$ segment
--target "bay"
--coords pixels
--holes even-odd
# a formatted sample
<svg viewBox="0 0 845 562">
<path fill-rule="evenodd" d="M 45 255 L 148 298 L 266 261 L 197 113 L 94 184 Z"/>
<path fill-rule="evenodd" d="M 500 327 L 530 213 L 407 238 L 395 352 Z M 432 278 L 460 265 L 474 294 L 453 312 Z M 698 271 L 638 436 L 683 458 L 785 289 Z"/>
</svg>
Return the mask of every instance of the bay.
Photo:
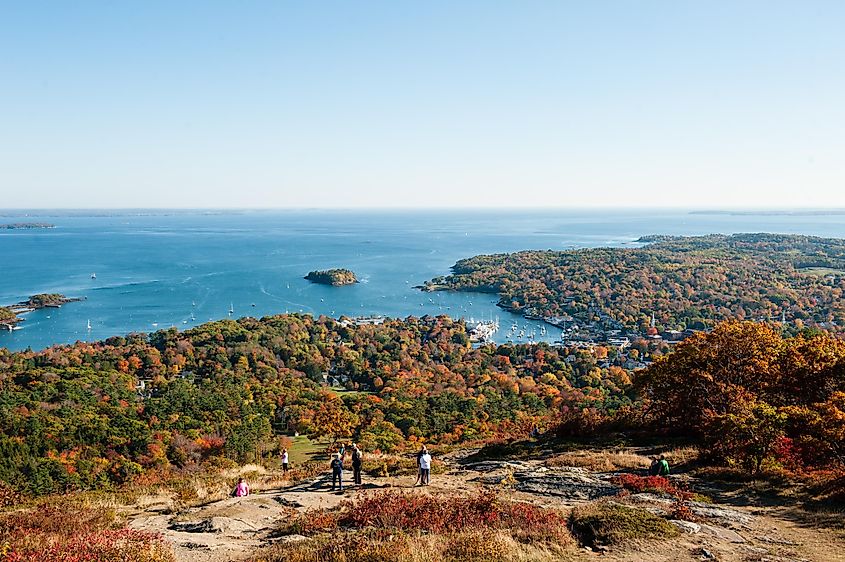
<svg viewBox="0 0 845 562">
<path fill-rule="evenodd" d="M 496 295 L 441 292 L 424 293 L 413 287 L 448 271 L 457 260 L 479 254 L 535 249 L 560 249 L 630 245 L 640 236 L 650 234 L 698 235 L 712 233 L 773 232 L 845 238 L 845 215 L 834 213 L 731 213 L 707 214 L 670 210 L 386 211 L 289 210 L 285 211 L 0 211 L 0 222 L 48 222 L 57 228 L 0 231 L 0 305 L 13 304 L 37 293 L 56 292 L 86 300 L 27 314 L 20 330 L 0 332 L 0 347 L 19 350 L 169 328 L 186 329 L 210 320 L 298 312 L 329 315 L 402 317 L 441 314 L 470 319 L 498 319 L 505 329 L 516 321 L 525 331 L 549 342 L 559 337 L 559 331 L 547 326 L 547 334 L 541 335 L 542 322 L 525 320 L 495 306 Z M 341 267 L 353 270 L 362 282 L 352 286 L 332 287 L 314 284 L 302 279 L 310 270 Z M 510 331 L 502 328 L 494 338 L 502 342 Z"/>
</svg>

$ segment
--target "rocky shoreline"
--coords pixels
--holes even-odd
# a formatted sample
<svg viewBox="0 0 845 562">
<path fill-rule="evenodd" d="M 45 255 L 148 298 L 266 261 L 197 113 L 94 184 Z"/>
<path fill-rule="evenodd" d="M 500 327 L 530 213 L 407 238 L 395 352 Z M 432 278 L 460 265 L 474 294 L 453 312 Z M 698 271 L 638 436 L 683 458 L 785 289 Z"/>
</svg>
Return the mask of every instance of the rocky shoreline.
<svg viewBox="0 0 845 562">
<path fill-rule="evenodd" d="M 49 294 L 44 293 L 33 295 L 28 299 L 9 306 L 0 306 L 0 329 L 12 330 L 16 329 L 18 323 L 24 320 L 20 315 L 44 308 L 59 308 L 63 305 L 72 302 L 77 302 L 83 300 L 82 298 L 67 297 L 59 293 Z"/>
</svg>

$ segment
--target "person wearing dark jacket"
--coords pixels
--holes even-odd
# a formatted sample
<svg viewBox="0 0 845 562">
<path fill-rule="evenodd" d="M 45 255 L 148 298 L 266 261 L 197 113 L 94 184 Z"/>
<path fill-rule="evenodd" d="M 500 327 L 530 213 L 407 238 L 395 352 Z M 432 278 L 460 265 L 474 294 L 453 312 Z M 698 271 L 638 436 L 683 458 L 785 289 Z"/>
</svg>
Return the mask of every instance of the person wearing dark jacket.
<svg viewBox="0 0 845 562">
<path fill-rule="evenodd" d="M 362 468 L 362 454 L 361 450 L 357 446 L 357 444 L 352 444 L 352 460 L 353 478 L 354 484 L 358 485 L 362 484 L 361 472 Z"/>
<path fill-rule="evenodd" d="M 330 464 L 332 471 L 332 486 L 331 491 L 335 490 L 337 485 L 339 484 L 339 488 L 342 493 L 343 489 L 343 461 L 339 454 L 335 453 Z"/>
</svg>

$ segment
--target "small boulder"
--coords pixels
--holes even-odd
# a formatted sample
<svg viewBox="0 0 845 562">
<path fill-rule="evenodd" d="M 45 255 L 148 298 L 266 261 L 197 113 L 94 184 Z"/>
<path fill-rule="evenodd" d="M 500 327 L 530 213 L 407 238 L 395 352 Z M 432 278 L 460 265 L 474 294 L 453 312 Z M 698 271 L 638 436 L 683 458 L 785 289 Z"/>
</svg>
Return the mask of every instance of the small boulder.
<svg viewBox="0 0 845 562">
<path fill-rule="evenodd" d="M 701 526 L 696 523 L 688 521 L 675 519 L 670 519 L 668 522 L 675 526 L 685 533 L 692 534 L 698 534 L 701 530 Z"/>
</svg>

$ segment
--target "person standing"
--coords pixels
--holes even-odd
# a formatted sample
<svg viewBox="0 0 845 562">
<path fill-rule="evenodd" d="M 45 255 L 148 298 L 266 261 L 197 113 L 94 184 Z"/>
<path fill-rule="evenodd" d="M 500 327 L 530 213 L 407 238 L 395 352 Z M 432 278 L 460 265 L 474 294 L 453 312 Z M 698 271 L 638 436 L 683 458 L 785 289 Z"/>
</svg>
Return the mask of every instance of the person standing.
<svg viewBox="0 0 845 562">
<path fill-rule="evenodd" d="M 343 461 L 341 456 L 337 453 L 335 453 L 330 464 L 332 471 L 332 486 L 331 491 L 335 490 L 337 485 L 339 484 L 339 488 L 342 493 L 343 489 Z"/>
<path fill-rule="evenodd" d="M 427 449 L 423 448 L 423 453 L 419 461 L 420 475 L 420 479 L 423 486 L 429 485 L 430 481 L 430 473 L 432 458 Z"/>
<path fill-rule="evenodd" d="M 352 448 L 352 459 L 353 479 L 355 484 L 360 486 L 362 483 L 361 473 L 362 467 L 362 453 L 356 444 L 353 443 Z"/>
<path fill-rule="evenodd" d="M 287 448 L 284 448 L 281 457 L 281 461 L 282 465 L 283 473 L 287 473 L 289 469 L 289 456 Z"/>
<path fill-rule="evenodd" d="M 422 457 L 426 450 L 424 444 L 419 451 L 416 456 L 416 460 L 418 468 L 418 473 L 416 481 L 414 486 L 421 484 L 422 480 L 422 473 L 420 465 L 421 461 L 421 457 Z"/>
</svg>

